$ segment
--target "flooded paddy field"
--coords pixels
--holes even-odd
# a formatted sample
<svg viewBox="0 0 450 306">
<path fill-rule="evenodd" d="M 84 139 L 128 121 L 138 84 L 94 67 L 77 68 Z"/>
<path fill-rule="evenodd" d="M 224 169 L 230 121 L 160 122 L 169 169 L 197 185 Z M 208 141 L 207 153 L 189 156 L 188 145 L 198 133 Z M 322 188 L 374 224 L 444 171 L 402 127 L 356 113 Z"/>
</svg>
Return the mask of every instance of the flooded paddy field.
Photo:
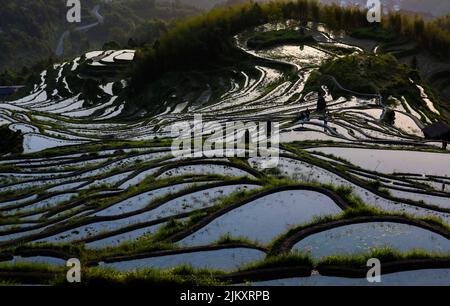
<svg viewBox="0 0 450 306">
<path fill-rule="evenodd" d="M 419 98 L 424 102 L 419 107 L 404 97 L 392 97 L 398 104 L 388 104 L 369 94 L 353 93 L 333 96 L 331 88 L 324 85 L 317 91 L 307 87 L 310 76 L 326 62 L 347 55 L 363 55 L 368 53 L 366 44 L 354 39 L 350 45 L 345 36 L 334 35 L 323 25 L 305 26 L 317 41 L 305 44 L 283 44 L 256 50 L 246 45 L 253 32 L 274 30 L 270 24 L 234 36 L 236 47 L 251 56 L 254 66 L 236 66 L 219 77 L 203 80 L 202 87 L 182 96 L 176 91 L 153 112 L 134 113 L 119 91 L 128 89 L 130 80 L 110 77 L 99 84 L 95 101 L 89 101 L 81 96 L 80 80 L 82 73 L 95 75 L 100 67 L 105 70 L 121 69 L 134 60 L 134 50 L 92 52 L 42 73 L 40 81 L 25 94 L 15 100 L 0 103 L 0 123 L 23 134 L 23 153 L 1 155 L 0 163 L 0 270 L 36 264 L 64 269 L 67 258 L 78 257 L 85 266 L 126 272 L 147 269 L 166 270 L 185 266 L 216 271 L 219 279 L 235 284 L 243 283 L 237 275 L 253 271 L 248 281 L 256 285 L 367 285 L 365 278 L 346 278 L 346 271 L 357 268 L 366 271 L 362 259 L 376 254 L 395 268 L 383 277 L 383 285 L 450 285 L 450 152 L 441 148 L 443 142 L 426 140 L 422 129 L 440 118 L 439 106 L 420 84 L 416 84 Z M 254 122 L 279 121 L 279 155 L 275 167 L 265 169 L 263 157 L 174 156 L 171 150 L 173 139 L 172 128 L 193 120 L 194 115 L 203 115 L 205 137 L 213 132 L 210 124 L 237 121 Z M 301 276 L 285 278 L 281 271 L 286 262 L 295 266 Z M 316 110 L 320 91 L 327 104 L 326 114 Z M 325 265 L 338 266 L 340 275 L 327 275 Z M 270 280 L 258 278 L 258 271 L 271 268 Z M 299 29 L 295 24 L 288 22 L 276 27 Z M 305 110 L 311 113 L 308 121 L 298 117 Z M 385 121 L 386 113 L 395 114 L 392 122 Z M 414 269 L 409 269 L 406 261 L 415 261 Z"/>
</svg>

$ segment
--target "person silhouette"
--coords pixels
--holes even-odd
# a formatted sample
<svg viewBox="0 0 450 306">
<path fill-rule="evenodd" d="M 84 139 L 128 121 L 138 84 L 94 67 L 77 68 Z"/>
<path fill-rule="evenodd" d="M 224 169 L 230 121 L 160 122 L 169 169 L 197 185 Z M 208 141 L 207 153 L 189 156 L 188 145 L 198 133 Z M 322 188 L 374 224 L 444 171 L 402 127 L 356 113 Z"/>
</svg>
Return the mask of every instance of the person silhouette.
<svg viewBox="0 0 450 306">
<path fill-rule="evenodd" d="M 318 98 L 317 107 L 317 112 L 321 113 L 325 111 L 326 109 L 326 102 L 323 94 L 321 93 L 320 93 Z"/>
</svg>

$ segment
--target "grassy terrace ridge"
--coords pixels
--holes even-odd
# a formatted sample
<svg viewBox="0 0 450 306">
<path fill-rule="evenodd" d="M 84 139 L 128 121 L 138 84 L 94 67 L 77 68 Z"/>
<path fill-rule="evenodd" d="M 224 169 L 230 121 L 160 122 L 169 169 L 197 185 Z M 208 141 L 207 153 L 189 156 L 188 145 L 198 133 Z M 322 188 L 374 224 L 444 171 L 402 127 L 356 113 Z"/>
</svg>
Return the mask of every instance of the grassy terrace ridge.
<svg viewBox="0 0 450 306">
<path fill-rule="evenodd" d="M 6 159 L 15 159 L 19 158 L 30 159 L 36 158 L 43 156 L 47 158 L 67 155 L 79 153 L 90 154 L 99 156 L 98 152 L 108 150 L 117 150 L 145 148 L 152 149 L 164 149 L 169 150 L 172 143 L 172 139 L 156 139 L 152 140 L 133 141 L 129 140 L 105 140 L 93 142 L 79 146 L 71 145 L 47 149 L 44 151 L 22 155 L 20 151 Z"/>
<path fill-rule="evenodd" d="M 47 211 L 47 216 L 52 216 L 57 213 L 78 205 L 84 203 L 82 210 L 93 210 L 97 212 L 122 201 L 130 197 L 141 194 L 146 191 L 149 191 L 186 182 L 186 177 L 178 177 L 177 180 L 167 179 L 154 182 L 151 177 L 139 185 L 129 189 L 117 195 L 111 197 L 96 199 L 94 202 L 94 197 L 89 198 L 89 196 L 80 199 L 76 198 L 69 201 L 60 207 Z M 205 190 L 213 187 L 229 185 L 235 185 L 241 183 L 252 183 L 253 181 L 246 178 L 240 178 L 229 180 L 225 177 L 214 176 L 204 177 L 206 183 L 208 180 L 220 178 L 224 180 L 217 183 L 198 185 L 195 184 L 176 193 L 170 193 L 154 199 L 145 207 L 133 213 L 126 214 L 130 216 L 154 209 L 175 198 L 197 191 Z M 190 221 L 186 223 L 180 223 L 175 221 L 169 222 L 167 226 L 161 229 L 158 233 L 158 237 L 162 239 L 176 231 L 186 228 L 195 220 L 200 216 L 196 214 L 202 211 L 195 211 L 183 217 L 190 217 Z M 73 219 L 69 222 L 60 226 L 70 229 L 86 224 L 94 223 L 104 219 L 108 220 L 119 219 L 126 215 L 105 217 L 78 218 Z M 61 221 L 80 212 L 75 210 L 71 215 L 58 217 L 42 223 L 37 223 L 36 227 L 41 227 Z M 62 230 L 57 227 L 53 229 L 54 234 L 60 233 Z M 202 181 L 201 177 L 191 181 L 193 183 Z M 243 196 L 246 191 L 236 193 L 236 196 Z M 164 219 L 158 221 L 161 223 Z M 14 232 L 14 229 L 8 231 Z"/>
<path fill-rule="evenodd" d="M 266 177 L 262 180 L 264 187 L 250 191 L 240 191 L 223 198 L 217 204 L 206 211 L 199 210 L 191 213 L 188 221 L 182 222 L 171 218 L 168 223 L 152 235 L 145 236 L 134 242 L 127 242 L 117 247 L 94 250 L 85 249 L 82 243 L 75 247 L 71 245 L 58 245 L 55 250 L 60 250 L 64 252 L 74 252 L 84 260 L 89 261 L 101 260 L 102 258 L 122 256 L 152 251 L 174 249 L 172 236 L 188 231 L 188 232 L 200 222 L 221 210 L 227 211 L 227 207 L 233 208 L 240 202 L 245 203 L 245 198 L 250 199 L 261 194 L 278 192 L 280 187 L 284 190 L 297 189 L 297 182 L 284 179 L 277 179 L 270 177 Z M 325 216 L 315 219 L 307 224 L 295 227 L 274 240 L 268 247 L 270 256 L 279 254 L 280 246 L 290 237 L 301 231 L 315 226 L 343 220 L 350 220 L 360 217 L 398 217 L 412 224 L 423 224 L 427 227 L 435 228 L 440 232 L 450 233 L 450 226 L 438 219 L 430 217 L 416 218 L 404 213 L 392 213 L 368 206 L 357 197 L 352 194 L 352 188 L 315 184 L 303 184 L 307 188 L 308 186 L 324 188 L 337 195 L 346 202 L 348 206 L 339 216 Z M 11 247 L 4 248 L 3 254 L 14 253 L 18 251 L 37 248 L 39 249 L 54 248 L 52 244 L 35 244 L 31 243 L 16 247 Z M 253 242 L 241 238 L 223 237 L 216 242 L 219 245 L 238 243 L 253 245 Z M 159 202 L 164 201 L 165 197 L 154 201 Z"/>
<path fill-rule="evenodd" d="M 149 183 L 152 189 L 158 186 L 153 183 L 159 184 L 161 186 L 165 185 L 164 181 L 155 181 L 150 179 L 145 181 L 135 188 L 133 188 L 124 193 L 123 192 L 116 196 L 112 197 L 107 201 L 100 200 L 95 203 L 91 201 L 87 201 L 93 203 L 88 205 L 90 208 L 97 207 L 100 209 L 109 205 L 111 205 L 107 203 L 113 203 L 122 200 L 126 199 L 127 197 L 140 192 L 139 190 L 146 190 L 141 188 L 142 187 Z M 367 188 L 371 190 L 376 193 L 377 190 L 382 191 L 380 182 L 368 181 L 361 181 L 358 179 L 364 188 Z M 304 151 L 298 151 L 299 156 L 301 156 L 310 162 L 322 164 L 321 163 L 320 159 L 311 159 L 310 155 L 305 153 Z M 89 199 L 84 197 L 84 196 L 89 194 L 82 194 L 77 198 L 72 199 L 68 204 L 71 202 L 81 202 L 78 200 Z M 428 206 L 423 203 L 417 203 L 418 206 L 436 210 L 440 211 L 441 210 L 437 207 Z M 342 175 L 352 168 L 347 169 L 343 168 L 340 165 L 338 169 Z M 288 182 L 279 181 L 275 183 L 279 186 L 285 184 L 289 185 L 294 183 L 287 181 Z M 56 212 L 61 211 L 61 208 L 59 208 L 50 214 L 55 214 Z M 41 199 L 50 196 L 43 193 Z M 384 194 L 381 196 L 391 198 L 388 194 Z M 28 205 L 30 203 L 26 203 L 16 207 Z M 183 181 L 183 178 L 179 178 L 178 182 Z M 376 173 L 372 173 L 378 176 L 383 175 Z M 264 182 L 268 178 L 263 178 L 262 182 Z M 176 162 L 176 164 L 182 165 L 183 163 Z M 209 179 L 215 179 L 212 175 Z M 352 181 L 353 180 L 350 175 L 349 179 Z M 7 222 L 14 221 L 13 218 Z M 326 166 L 324 167 L 327 169 L 330 167 Z M 216 177 L 217 179 L 221 179 L 220 177 Z M 423 188 L 418 185 L 417 186 L 419 188 Z M 36 211 L 33 213 L 37 213 L 40 211 Z M 27 215 L 31 213 L 33 212 L 28 212 Z M 116 173 L 113 170 L 112 173 Z M 410 204 L 415 204 L 411 202 Z M 205 179 L 208 179 L 206 176 Z"/>
<path fill-rule="evenodd" d="M 383 247 L 385 248 L 375 249 L 367 253 L 344 256 L 340 255 L 334 256 L 329 256 L 321 259 L 317 265 L 318 267 L 328 265 L 342 266 L 355 267 L 362 267 L 366 266 L 367 260 L 371 258 L 376 258 L 385 263 L 399 261 L 409 260 L 438 259 L 448 259 L 449 256 L 447 255 L 426 252 L 422 250 L 416 249 L 403 253 L 397 250 L 390 247 Z"/>
<path fill-rule="evenodd" d="M 309 255 L 296 252 L 292 252 L 288 254 L 282 254 L 278 256 L 270 256 L 260 261 L 243 266 L 237 270 L 241 272 L 244 271 L 252 271 L 256 270 L 273 268 L 282 267 L 291 267 L 304 266 L 312 268 L 314 266 L 314 262 Z"/>
<path fill-rule="evenodd" d="M 258 262 L 244 266 L 234 271 L 226 272 L 219 270 L 194 268 L 188 265 L 182 265 L 169 269 L 142 269 L 135 271 L 121 272 L 111 269 L 92 267 L 84 267 L 83 272 L 83 282 L 80 286 L 127 285 L 151 285 L 155 286 L 178 285 L 223 285 L 275 279 L 287 277 L 309 277 L 313 269 L 317 269 L 323 275 L 332 275 L 336 276 L 352 274 L 354 278 L 364 278 L 368 269 L 366 263 L 368 258 L 378 258 L 387 268 L 383 274 L 408 271 L 406 263 L 414 263 L 416 269 L 423 269 L 438 268 L 447 269 L 450 265 L 450 254 L 436 254 L 418 250 L 413 250 L 403 253 L 388 247 L 378 249 L 374 249 L 366 253 L 332 256 L 319 259 L 312 259 L 309 254 L 293 253 L 276 256 L 271 256 Z M 67 268 L 42 264 L 19 263 L 13 266 L 7 263 L 0 263 L 0 274 L 4 280 L 10 283 L 25 281 L 29 283 L 48 284 L 62 286 L 66 284 L 65 276 Z"/>
<path fill-rule="evenodd" d="M 311 35 L 302 35 L 299 31 L 293 30 L 279 30 L 277 31 L 272 31 L 257 33 L 249 38 L 247 42 L 247 46 L 252 49 L 262 49 L 277 46 L 283 44 L 300 44 L 311 43 L 315 41 Z"/>
<path fill-rule="evenodd" d="M 280 246 L 293 235 L 302 230 L 325 224 L 364 217 L 392 217 L 401 218 L 406 224 L 423 224 L 424 228 L 434 229 L 438 232 L 450 232 L 449 226 L 438 219 L 429 217 L 423 218 L 416 218 L 406 214 L 386 212 L 369 206 L 360 199 L 353 195 L 351 188 L 313 183 L 301 184 L 305 187 L 321 188 L 337 196 L 347 203 L 342 214 L 335 216 L 325 216 L 314 219 L 310 223 L 293 228 L 276 239 L 269 246 L 262 246 L 244 237 L 223 236 L 208 247 L 216 249 L 243 246 L 259 249 L 267 250 L 268 256 L 265 260 L 244 266 L 234 272 L 228 274 L 221 271 L 199 269 L 183 266 L 168 270 L 145 270 L 133 272 L 121 272 L 100 268 L 85 268 L 84 277 L 86 284 L 110 285 L 139 284 L 167 285 L 182 284 L 213 285 L 272 279 L 286 274 L 293 277 L 306 276 L 316 266 L 322 268 L 329 273 L 344 273 L 348 269 L 361 269 L 361 260 L 367 255 L 337 256 L 318 262 L 312 259 L 306 254 L 280 252 Z M 205 220 L 221 210 L 225 211 L 262 193 L 272 193 L 299 187 L 299 182 L 282 177 L 275 171 L 265 171 L 255 182 L 263 187 L 250 191 L 240 191 L 223 198 L 214 206 L 206 210 L 198 210 L 186 215 L 188 221 L 180 221 L 175 218 L 169 218 L 167 223 L 152 235 L 145 235 L 136 241 L 124 243 L 118 246 L 100 249 L 88 249 L 83 242 L 73 244 L 21 243 L 16 246 L 4 248 L 1 255 L 6 259 L 10 254 L 32 256 L 50 256 L 64 259 L 76 256 L 84 262 L 93 263 L 119 257 L 132 259 L 162 251 L 182 253 L 183 249 L 176 245 L 171 237 L 190 230 Z M 20 264 L 15 267 L 6 263 L 0 265 L 0 274 L 6 280 L 13 282 L 40 282 L 60 285 L 64 284 L 60 275 L 64 274 L 64 269 L 45 265 Z M 407 255 L 381 250 L 383 260 L 401 264 L 407 260 L 426 260 L 424 267 L 441 262 L 444 267 L 448 256 L 439 254 L 429 254 L 422 251 Z M 149 189 L 170 184 L 170 180 L 157 181 L 150 177 L 138 186 L 100 205 L 99 209 L 106 207 L 120 200 Z M 310 154 L 290 144 L 289 149 L 304 157 Z M 173 196 L 169 194 L 153 201 L 162 203 Z M 232 158 L 231 162 L 245 166 L 249 165 L 244 161 Z M 211 181 L 217 179 L 223 182 L 228 179 L 218 176 L 210 176 Z M 186 177 L 176 177 L 178 183 L 185 181 Z M 336 270 L 328 271 L 329 266 L 337 266 Z M 183 190 L 178 194 L 184 194 Z"/>
</svg>

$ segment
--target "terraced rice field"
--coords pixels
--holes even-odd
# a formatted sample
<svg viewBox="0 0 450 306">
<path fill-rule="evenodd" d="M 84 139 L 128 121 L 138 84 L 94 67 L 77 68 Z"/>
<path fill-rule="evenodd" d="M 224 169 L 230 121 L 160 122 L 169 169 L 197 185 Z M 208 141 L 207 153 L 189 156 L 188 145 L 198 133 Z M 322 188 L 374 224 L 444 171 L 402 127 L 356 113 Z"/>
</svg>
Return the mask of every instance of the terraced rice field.
<svg viewBox="0 0 450 306">
<path fill-rule="evenodd" d="M 142 269 L 168 269 L 183 265 L 214 270 L 218 281 L 237 284 L 250 281 L 257 285 L 366 285 L 364 264 L 350 274 L 349 263 L 378 250 L 407 253 L 416 250 L 407 256 L 392 259 L 383 284 L 450 284 L 450 152 L 440 150 L 441 143 L 426 141 L 421 130 L 428 123 L 423 111 L 410 106 L 394 110 L 397 114 L 395 124 L 387 124 L 381 118 L 389 107 L 370 96 L 336 97 L 326 95 L 329 112 L 328 122 L 315 112 L 317 93 L 303 91 L 306 80 L 325 60 L 340 56 L 325 45 L 361 53 L 368 51 L 359 46 L 346 44 L 344 37 L 330 37 L 325 26 L 311 32 L 321 44 L 308 46 L 284 45 L 260 51 L 248 50 L 246 46 L 247 32 L 236 36 L 236 44 L 254 57 L 254 69 L 234 71 L 235 77 L 222 82 L 222 92 L 212 92 L 213 84 L 207 84 L 203 91 L 185 101 L 167 101 L 156 114 L 142 114 L 132 120 L 125 101 L 118 93 L 127 88 L 129 81 L 110 77 L 100 86 L 95 104 L 86 103 L 81 94 L 81 81 L 85 75 L 103 75 L 126 68 L 134 58 L 133 50 L 91 52 L 42 73 L 40 82 L 30 88 L 29 94 L 17 100 L 0 103 L 0 122 L 24 134 L 24 154 L 1 156 L 0 164 L 0 272 L 18 282 L 46 284 L 53 274 L 63 272 L 67 258 L 79 258 L 86 267 L 112 268 L 124 272 Z M 280 121 L 280 156 L 277 168 L 261 169 L 262 158 L 175 158 L 171 151 L 171 127 L 179 122 L 192 120 L 194 114 L 203 114 L 203 121 Z M 53 268 L 36 275 L 32 273 L 23 279 L 13 276 L 24 264 L 46 264 Z M 269 266 L 270 258 L 284 257 L 296 263 L 287 273 L 283 266 Z M 312 111 L 311 120 L 303 123 L 297 120 L 298 114 L 308 109 Z M 427 100 L 423 107 L 434 113 L 438 111 L 432 101 Z M 267 25 L 255 31 L 269 31 L 274 25 Z M 404 262 L 409 260 L 415 262 L 414 269 Z M 272 273 L 257 274 L 269 267 Z M 292 76 L 284 76 L 287 68 Z"/>
</svg>

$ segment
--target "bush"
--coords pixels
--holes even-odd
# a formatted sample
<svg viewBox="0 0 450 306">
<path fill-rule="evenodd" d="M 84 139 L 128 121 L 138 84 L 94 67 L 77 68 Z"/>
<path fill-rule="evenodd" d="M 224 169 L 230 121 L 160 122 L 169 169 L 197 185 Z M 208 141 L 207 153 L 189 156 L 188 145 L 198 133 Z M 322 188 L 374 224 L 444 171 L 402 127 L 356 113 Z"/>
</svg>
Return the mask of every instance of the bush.
<svg viewBox="0 0 450 306">
<path fill-rule="evenodd" d="M 2 125 L 4 126 L 0 126 L 0 153 L 1 155 L 9 153 L 18 154 L 23 152 L 23 142 L 24 138 L 21 131 L 16 131 L 18 132 L 11 131 L 7 125 Z"/>
<path fill-rule="evenodd" d="M 386 109 L 385 113 L 383 117 L 383 122 L 384 122 L 388 124 L 393 125 L 395 121 L 395 113 L 394 111 L 390 109 Z"/>
</svg>

